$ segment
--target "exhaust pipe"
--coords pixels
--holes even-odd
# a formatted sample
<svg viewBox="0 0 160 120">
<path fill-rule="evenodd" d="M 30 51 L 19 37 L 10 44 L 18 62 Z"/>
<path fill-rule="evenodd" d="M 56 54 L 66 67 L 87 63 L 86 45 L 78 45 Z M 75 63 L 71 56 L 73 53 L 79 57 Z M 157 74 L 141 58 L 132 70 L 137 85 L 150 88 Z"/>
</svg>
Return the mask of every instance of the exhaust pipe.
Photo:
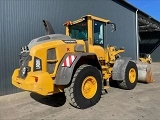
<svg viewBox="0 0 160 120">
<path fill-rule="evenodd" d="M 55 32 L 52 27 L 49 21 L 43 20 L 43 23 L 46 31 L 46 35 L 55 34 Z"/>
<path fill-rule="evenodd" d="M 138 80 L 139 82 L 148 83 L 152 83 L 154 81 L 152 73 L 151 66 L 150 64 L 147 64 L 140 62 L 137 63 L 138 73 Z"/>
</svg>

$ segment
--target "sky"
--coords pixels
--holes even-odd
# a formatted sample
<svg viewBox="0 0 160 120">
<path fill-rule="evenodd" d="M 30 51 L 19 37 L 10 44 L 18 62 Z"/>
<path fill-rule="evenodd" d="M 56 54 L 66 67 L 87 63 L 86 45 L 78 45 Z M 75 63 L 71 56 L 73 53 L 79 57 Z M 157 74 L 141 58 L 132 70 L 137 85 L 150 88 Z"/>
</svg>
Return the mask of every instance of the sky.
<svg viewBox="0 0 160 120">
<path fill-rule="evenodd" d="M 160 21 L 160 0 L 126 0 L 126 1 L 140 10 L 146 13 L 150 16 L 159 21 Z"/>
</svg>

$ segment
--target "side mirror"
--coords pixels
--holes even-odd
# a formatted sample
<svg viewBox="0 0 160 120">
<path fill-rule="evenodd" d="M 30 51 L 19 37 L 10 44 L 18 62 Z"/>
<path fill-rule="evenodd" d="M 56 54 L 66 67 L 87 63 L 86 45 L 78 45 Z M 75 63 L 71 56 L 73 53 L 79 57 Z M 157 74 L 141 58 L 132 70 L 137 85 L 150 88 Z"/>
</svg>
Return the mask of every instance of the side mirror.
<svg viewBox="0 0 160 120">
<path fill-rule="evenodd" d="M 111 26 L 111 32 L 117 31 L 116 30 L 116 24 L 114 23 L 109 23 Z"/>
</svg>

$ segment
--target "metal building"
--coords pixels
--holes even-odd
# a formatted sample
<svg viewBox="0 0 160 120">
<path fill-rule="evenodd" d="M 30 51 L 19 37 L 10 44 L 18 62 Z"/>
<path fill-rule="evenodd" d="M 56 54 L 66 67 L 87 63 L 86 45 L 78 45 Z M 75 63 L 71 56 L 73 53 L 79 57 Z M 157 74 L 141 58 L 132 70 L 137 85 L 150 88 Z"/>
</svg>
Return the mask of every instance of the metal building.
<svg viewBox="0 0 160 120">
<path fill-rule="evenodd" d="M 0 95 L 11 94 L 20 91 L 20 90 L 11 85 L 11 77 L 14 69 L 18 67 L 19 60 L 19 56 L 20 48 L 26 45 L 33 39 L 40 36 L 43 36 L 45 33 L 42 23 L 43 19 L 50 21 L 56 33 L 65 33 L 65 30 L 63 24 L 65 21 L 78 19 L 80 17 L 87 14 L 91 14 L 97 16 L 107 19 L 109 19 L 117 25 L 117 31 L 112 33 L 108 28 L 107 39 L 109 45 L 114 45 L 118 47 L 124 47 L 126 51 L 122 56 L 129 56 L 133 59 L 138 59 L 139 53 L 139 38 L 139 33 L 140 27 L 142 31 L 148 31 L 151 35 L 153 31 L 159 32 L 160 28 L 157 28 L 160 26 L 158 21 L 155 20 L 147 17 L 149 16 L 126 2 L 122 0 L 1 0 L 0 3 L 0 56 L 1 54 L 0 61 Z M 143 32 L 141 35 L 141 41 L 148 40 L 148 38 L 143 37 Z M 146 17 L 149 22 L 144 23 L 144 18 L 146 21 Z M 160 37 L 156 36 L 158 40 L 159 43 Z M 141 28 L 140 23 L 145 26 Z M 152 49 L 152 52 L 155 48 L 155 44 Z M 149 40 L 152 41 L 153 37 Z M 156 28 L 151 30 L 150 28 Z"/>
</svg>

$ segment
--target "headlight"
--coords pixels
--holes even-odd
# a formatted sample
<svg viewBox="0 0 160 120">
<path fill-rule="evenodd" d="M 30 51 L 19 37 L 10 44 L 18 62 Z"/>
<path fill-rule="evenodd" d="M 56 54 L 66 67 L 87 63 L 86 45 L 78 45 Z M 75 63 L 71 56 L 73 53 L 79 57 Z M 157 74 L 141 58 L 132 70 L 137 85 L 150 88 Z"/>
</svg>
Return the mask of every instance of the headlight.
<svg viewBox="0 0 160 120">
<path fill-rule="evenodd" d="M 34 71 L 38 71 L 42 70 L 42 68 L 41 59 L 36 57 L 34 57 Z"/>
<path fill-rule="evenodd" d="M 22 69 L 22 75 L 26 75 L 27 69 L 28 68 L 24 67 Z"/>
<path fill-rule="evenodd" d="M 26 68 L 28 67 L 23 66 L 25 67 L 21 67 L 19 73 L 19 77 L 21 78 L 25 78 L 27 74 L 28 69 Z"/>
</svg>

